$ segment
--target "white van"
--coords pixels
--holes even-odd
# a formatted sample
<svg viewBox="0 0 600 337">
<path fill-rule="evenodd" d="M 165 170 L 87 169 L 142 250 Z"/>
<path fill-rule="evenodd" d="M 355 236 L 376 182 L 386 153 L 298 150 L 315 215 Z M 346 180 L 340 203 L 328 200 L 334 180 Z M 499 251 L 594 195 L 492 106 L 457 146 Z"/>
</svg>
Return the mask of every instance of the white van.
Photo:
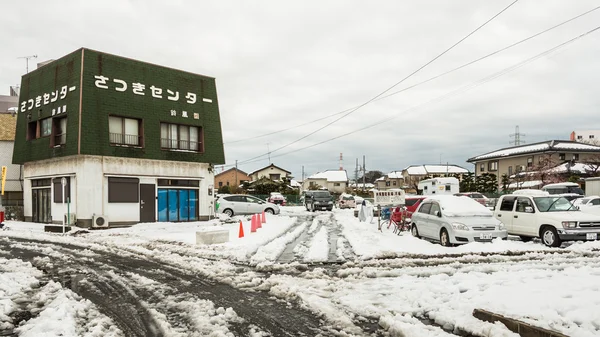
<svg viewBox="0 0 600 337">
<path fill-rule="evenodd" d="M 548 184 L 542 187 L 541 191 L 545 191 L 553 195 L 558 194 L 578 194 L 583 196 L 584 192 L 577 183 L 569 182 L 558 183 Z"/>
<path fill-rule="evenodd" d="M 440 178 L 436 178 L 426 179 L 419 182 L 418 185 L 419 194 L 424 195 L 453 195 L 459 192 L 459 181 L 457 178 L 449 177 L 444 177 Z"/>
</svg>

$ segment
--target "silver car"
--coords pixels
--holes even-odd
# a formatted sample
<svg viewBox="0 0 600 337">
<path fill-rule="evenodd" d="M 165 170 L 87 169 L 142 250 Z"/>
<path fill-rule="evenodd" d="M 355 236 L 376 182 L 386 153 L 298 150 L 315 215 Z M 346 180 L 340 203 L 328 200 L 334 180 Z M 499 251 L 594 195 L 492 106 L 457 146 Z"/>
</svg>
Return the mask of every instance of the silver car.
<svg viewBox="0 0 600 337">
<path fill-rule="evenodd" d="M 444 246 L 449 246 L 474 242 L 489 242 L 496 238 L 507 239 L 507 231 L 502 223 L 493 217 L 493 213 L 488 208 L 471 198 L 463 196 L 440 195 L 427 197 L 412 216 L 411 229 L 413 236 L 437 240 Z"/>
<path fill-rule="evenodd" d="M 226 214 L 229 216 L 247 214 L 255 214 L 264 212 L 272 214 L 279 214 L 280 212 L 279 206 L 249 195 L 234 194 L 232 195 L 226 195 L 218 198 L 216 204 L 216 212 Z"/>
</svg>

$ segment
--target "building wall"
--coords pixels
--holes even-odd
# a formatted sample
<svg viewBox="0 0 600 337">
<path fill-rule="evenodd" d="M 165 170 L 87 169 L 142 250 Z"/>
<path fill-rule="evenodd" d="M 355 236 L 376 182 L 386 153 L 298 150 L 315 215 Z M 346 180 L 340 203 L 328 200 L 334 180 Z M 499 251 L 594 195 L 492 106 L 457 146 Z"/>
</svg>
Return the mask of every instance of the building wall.
<svg viewBox="0 0 600 337">
<path fill-rule="evenodd" d="M 230 170 L 225 172 L 215 175 L 214 181 L 214 185 L 216 189 L 222 186 L 238 186 L 242 184 L 242 181 L 250 181 L 250 177 L 246 174 L 240 171 L 237 171 L 237 183 L 236 180 L 236 170 Z"/>
<path fill-rule="evenodd" d="M 269 179 L 270 179 L 270 174 L 280 174 L 281 178 L 289 176 L 287 172 L 281 169 L 279 169 L 275 167 L 268 167 L 267 169 L 259 171 L 253 174 L 252 175 L 251 177 L 253 181 L 260 179 L 261 177 L 265 177 Z"/>
<path fill-rule="evenodd" d="M 344 193 L 346 189 L 347 185 L 347 183 L 345 182 L 327 182 L 326 185 L 327 189 L 331 192 L 338 193 Z M 338 186 L 335 185 L 337 184 Z"/>
<path fill-rule="evenodd" d="M 16 150 L 12 160 L 16 163 L 80 154 L 221 164 L 225 163 L 215 79 L 86 49 L 81 49 L 25 75 L 22 79 L 19 116 L 17 122 Z M 160 122 L 202 127 L 201 138 L 203 151 L 161 150 Z M 143 137 L 141 146 L 115 146 L 110 144 L 108 128 L 108 115 L 142 120 L 140 133 Z M 65 146 L 52 147 L 52 136 L 27 140 L 27 124 L 53 116 L 53 110 L 56 117 L 67 116 L 67 133 Z M 57 99 L 52 103 L 55 92 Z M 62 94 L 63 87 L 67 91 Z"/>
<path fill-rule="evenodd" d="M 570 136 L 570 140 L 580 142 L 582 142 L 594 144 L 600 144 L 600 130 L 581 130 L 579 131 L 573 131 Z"/>
<path fill-rule="evenodd" d="M 525 170 L 523 171 L 531 171 L 539 167 L 541 161 L 548 158 L 554 163 L 554 166 L 558 165 L 572 159 L 575 154 L 579 155 L 578 162 L 583 162 L 599 155 L 597 154 L 568 152 L 555 152 L 545 154 L 541 153 L 518 156 L 513 157 L 479 161 L 475 162 L 475 175 L 478 176 L 484 173 L 491 173 L 497 175 L 498 186 L 501 186 L 502 175 L 506 174 L 509 176 L 517 173 L 517 166 L 523 166 Z M 498 169 L 494 171 L 489 171 L 489 162 L 498 161 Z M 561 161 L 560 156 L 561 153 L 565 153 L 565 159 Z M 532 163 L 531 166 L 528 166 L 528 159 L 531 159 Z M 481 165 L 484 165 L 484 170 L 481 170 Z M 512 166 L 512 172 L 509 170 Z"/>
<path fill-rule="evenodd" d="M 13 191 L 17 192 L 22 191 L 20 180 L 20 165 L 12 164 L 11 156 L 13 152 L 14 146 L 14 141 L 0 141 L 0 166 L 7 166 L 7 174 L 5 186 L 5 191 Z"/>
<path fill-rule="evenodd" d="M 71 213 L 75 213 L 79 222 L 86 226 L 90 223 L 94 215 L 106 215 L 109 222 L 139 222 L 140 203 L 108 203 L 108 177 L 114 176 L 125 177 L 136 177 L 140 179 L 140 183 L 156 184 L 158 178 L 167 179 L 200 179 L 199 196 L 199 218 L 207 218 L 211 215 L 214 199 L 208 192 L 214 178 L 209 169 L 209 165 L 204 163 L 173 162 L 154 160 L 92 156 L 73 156 L 29 163 L 24 164 L 25 182 L 25 189 L 24 194 L 25 208 L 24 212 L 26 219 L 32 219 L 32 206 L 31 179 L 71 176 Z M 53 222 L 61 223 L 63 215 L 67 210 L 67 205 L 52 202 L 51 211 Z M 158 211 L 158 204 L 154 207 Z"/>
</svg>

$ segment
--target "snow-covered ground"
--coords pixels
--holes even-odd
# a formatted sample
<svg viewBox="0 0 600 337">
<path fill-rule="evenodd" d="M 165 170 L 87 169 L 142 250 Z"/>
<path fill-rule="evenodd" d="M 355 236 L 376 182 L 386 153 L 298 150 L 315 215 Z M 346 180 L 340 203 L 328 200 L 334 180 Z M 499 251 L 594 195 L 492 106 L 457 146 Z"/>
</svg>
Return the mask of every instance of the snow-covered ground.
<svg viewBox="0 0 600 337">
<path fill-rule="evenodd" d="M 348 334 L 362 335 L 356 321 L 357 317 L 375 318 L 391 336 L 449 336 L 454 331 L 463 331 L 480 336 L 517 336 L 502 325 L 483 322 L 472 317 L 473 308 L 484 309 L 562 332 L 570 336 L 600 336 L 600 242 L 573 243 L 562 248 L 548 248 L 537 242 L 525 243 L 513 240 L 488 243 L 472 243 L 457 247 L 446 247 L 412 237 L 408 232 L 398 236 L 386 229 L 378 231 L 376 219 L 371 223 L 359 222 L 351 210 L 310 213 L 299 207 L 283 207 L 281 216 L 267 215 L 267 222 L 255 233 L 250 233 L 250 218 L 218 219 L 206 222 L 141 224 L 128 228 L 93 231 L 78 235 L 44 234 L 42 225 L 20 222 L 7 222 L 9 230 L 0 232 L 0 236 L 26 238 L 51 242 L 70 243 L 99 250 L 116 250 L 141 255 L 194 271 L 240 288 L 264 290 L 278 298 L 290 301 L 300 300 L 306 308 L 323 315 L 334 325 L 342 326 Z M 0 325 L 8 321 L 7 315 L 15 310 L 18 300 L 39 285 L 42 276 L 36 268 L 0 254 Z M 99 317 L 94 326 L 102 335 L 119 334 L 108 329 L 110 319 L 99 314 L 92 304 L 56 284 L 48 283 L 49 291 L 56 295 L 44 297 L 42 309 L 51 317 L 57 312 L 63 313 L 62 325 L 82 326 L 74 321 L 84 315 Z M 208 231 L 227 228 L 230 234 L 230 242 L 214 245 L 196 245 L 196 231 Z M 47 325 L 41 314 L 18 329 L 24 333 Z M 347 261 L 334 269 L 314 263 Z M 279 261 L 280 255 L 289 253 L 294 262 Z M 237 238 L 241 219 L 245 237 Z M 266 268 L 274 273 L 261 273 Z M 71 331 L 61 330 L 66 337 Z M 240 271 L 239 265 L 248 267 Z"/>
</svg>

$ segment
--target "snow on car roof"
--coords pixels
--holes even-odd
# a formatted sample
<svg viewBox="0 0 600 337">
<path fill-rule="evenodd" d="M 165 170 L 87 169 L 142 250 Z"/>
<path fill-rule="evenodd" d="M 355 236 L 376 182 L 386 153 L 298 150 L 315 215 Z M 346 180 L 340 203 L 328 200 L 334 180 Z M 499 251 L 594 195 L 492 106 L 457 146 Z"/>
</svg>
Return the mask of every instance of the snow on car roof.
<svg viewBox="0 0 600 337">
<path fill-rule="evenodd" d="M 493 213 L 489 209 L 473 199 L 466 196 L 438 195 L 440 196 L 429 196 L 426 200 L 434 200 L 438 202 L 442 209 L 442 214 L 449 216 L 491 216 Z"/>
<path fill-rule="evenodd" d="M 532 189 L 520 189 L 522 190 L 517 190 L 511 193 L 514 195 L 537 196 L 548 196 L 551 194 L 550 193 L 545 191 Z"/>
</svg>

